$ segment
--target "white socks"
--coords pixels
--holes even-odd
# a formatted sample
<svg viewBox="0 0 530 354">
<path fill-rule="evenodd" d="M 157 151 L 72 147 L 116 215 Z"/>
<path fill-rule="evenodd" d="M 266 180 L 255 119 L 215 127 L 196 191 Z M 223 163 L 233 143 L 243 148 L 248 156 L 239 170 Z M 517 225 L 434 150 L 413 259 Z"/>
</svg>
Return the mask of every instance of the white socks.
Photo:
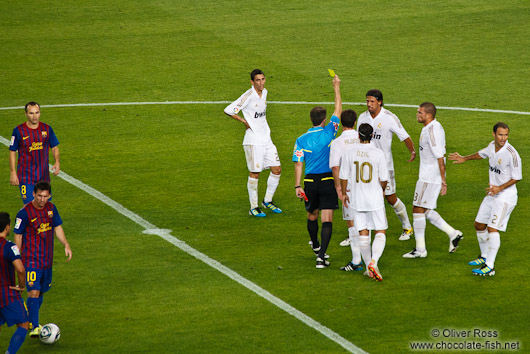
<svg viewBox="0 0 530 354">
<path fill-rule="evenodd" d="M 371 262 L 372 257 L 371 253 L 370 240 L 370 236 L 368 235 L 365 236 L 361 235 L 359 237 L 359 247 L 361 252 L 362 258 L 366 266 Z"/>
<path fill-rule="evenodd" d="M 266 203 L 272 202 L 275 192 L 279 184 L 281 174 L 277 175 L 270 173 L 267 182 L 267 188 L 266 193 L 264 198 L 264 202 L 268 202 Z"/>
<path fill-rule="evenodd" d="M 352 252 L 352 263 L 356 264 L 360 264 L 361 262 L 361 253 L 359 245 L 360 240 L 359 239 L 359 234 L 355 227 L 349 227 L 348 230 L 349 237 L 351 250 Z"/>
<path fill-rule="evenodd" d="M 488 245 L 488 252 L 486 258 L 486 265 L 492 269 L 494 268 L 494 264 L 500 245 L 501 241 L 500 240 L 500 236 L 499 232 L 489 232 L 489 239 L 487 243 Z"/>
<path fill-rule="evenodd" d="M 383 233 L 376 233 L 374 239 L 372 246 L 372 259 L 374 262 L 376 266 L 377 266 L 379 258 L 380 258 L 384 250 L 386 242 L 386 235 Z"/>
<path fill-rule="evenodd" d="M 247 186 L 249 197 L 250 205 L 251 209 L 257 208 L 258 206 L 258 179 L 253 178 L 249 176 L 247 184 Z"/>
<path fill-rule="evenodd" d="M 408 217 L 406 208 L 402 201 L 398 198 L 397 199 L 396 203 L 392 206 L 395 212 L 402 224 L 403 229 L 410 229 L 411 225 Z"/>
<path fill-rule="evenodd" d="M 441 217 L 439 213 L 434 210 L 427 210 L 425 214 L 426 217 L 429 222 L 436 227 L 447 234 L 450 238 L 454 235 L 455 229 L 451 226 Z"/>
<path fill-rule="evenodd" d="M 476 231 L 478 241 L 481 253 L 481 257 L 486 258 L 488 253 L 488 241 L 489 235 L 487 230 L 482 230 L 484 231 Z"/>
<path fill-rule="evenodd" d="M 416 250 L 419 252 L 424 252 L 426 249 L 425 240 L 426 218 L 425 213 L 413 213 L 413 224 L 414 232 L 416 243 Z"/>
</svg>

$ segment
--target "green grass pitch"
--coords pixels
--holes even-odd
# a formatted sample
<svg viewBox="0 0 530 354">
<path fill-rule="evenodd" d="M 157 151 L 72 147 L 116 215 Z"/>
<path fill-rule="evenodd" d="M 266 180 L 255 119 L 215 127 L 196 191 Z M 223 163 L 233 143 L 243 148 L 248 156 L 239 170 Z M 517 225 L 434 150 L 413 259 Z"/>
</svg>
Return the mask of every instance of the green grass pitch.
<svg viewBox="0 0 530 354">
<path fill-rule="evenodd" d="M 223 114 L 224 104 L 142 105 L 42 108 L 42 121 L 51 124 L 60 140 L 61 170 L 97 190 L 159 228 L 172 230 L 171 234 L 254 283 L 369 353 L 408 353 L 412 342 L 518 342 L 521 354 L 530 348 L 527 259 L 530 242 L 528 167 L 530 130 L 529 115 L 440 109 L 437 116 L 447 132 L 447 152 L 473 153 L 490 143 L 492 125 L 500 120 L 510 124 L 510 140 L 523 158 L 523 180 L 518 183 L 519 201 L 501 241 L 494 278 L 473 277 L 467 262 L 479 253 L 473 222 L 487 183 L 487 161 L 471 161 L 463 165 L 447 164 L 448 195 L 439 198 L 437 211 L 451 224 L 465 233 L 458 252 L 449 255 L 447 237 L 429 224 L 426 235 L 429 257 L 407 261 L 400 256 L 413 248 L 414 241 L 398 242 L 400 224 L 387 207 L 389 226 L 386 249 L 380 261 L 383 283 L 338 270 L 350 260 L 350 250 L 337 245 L 348 233 L 338 211 L 335 216 L 329 269 L 317 270 L 308 243 L 303 204 L 295 198 L 292 150 L 295 139 L 310 127 L 309 105 L 269 103 L 267 116 L 282 164 L 282 178 L 274 201 L 285 211 L 258 221 L 247 216 L 246 169 L 242 147 L 243 126 Z M 270 101 L 333 101 L 333 90 L 327 68 L 333 68 L 341 78 L 344 102 L 363 102 L 367 89 L 381 88 L 389 109 L 398 115 L 416 145 L 421 128 L 415 119 L 415 108 L 390 106 L 394 104 L 417 105 L 426 100 L 444 107 L 461 107 L 529 112 L 530 83 L 528 76 L 530 39 L 528 4 L 520 1 L 369 1 L 191 1 L 185 0 L 29 2 L 3 2 L 0 14 L 0 107 L 18 107 L 33 99 L 43 105 L 106 102 L 233 101 L 250 86 L 248 72 L 257 67 L 265 71 Z M 54 197 L 73 251 L 73 260 L 66 265 L 61 247 L 56 247 L 53 288 L 44 298 L 40 322 L 59 324 L 63 338 L 51 347 L 28 338 L 19 353 L 347 353 L 343 347 L 222 274 L 159 237 L 142 233 L 145 229 L 83 191 L 57 177 L 52 179 Z M 393 146 L 399 196 L 410 211 L 419 162 L 407 163 L 407 149 L 396 140 Z M 1 144 L 3 167 L 0 171 L 2 209 L 14 216 L 22 205 L 16 188 L 9 185 L 8 148 Z M 13 127 L 24 121 L 23 110 L 0 110 L 0 136 L 9 140 Z M 477 329 L 498 332 L 497 338 L 443 336 L 444 330 L 467 331 Z M 14 328 L 1 327 L 0 350 L 5 349 Z M 266 171 L 260 180 L 260 199 L 265 192 Z M 346 105 L 360 113 L 366 107 Z M 443 334 L 436 338 L 431 332 L 437 329 Z M 425 352 L 459 352 L 452 349 Z"/>
</svg>

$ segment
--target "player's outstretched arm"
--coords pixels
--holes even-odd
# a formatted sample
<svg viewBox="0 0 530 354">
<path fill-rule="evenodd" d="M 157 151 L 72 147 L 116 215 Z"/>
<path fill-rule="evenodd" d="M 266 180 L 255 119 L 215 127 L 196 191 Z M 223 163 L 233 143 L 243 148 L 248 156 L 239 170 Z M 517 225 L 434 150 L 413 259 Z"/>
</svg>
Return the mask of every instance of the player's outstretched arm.
<svg viewBox="0 0 530 354">
<path fill-rule="evenodd" d="M 67 240 L 66 239 L 64 231 L 61 225 L 55 227 L 55 234 L 57 238 L 65 247 L 65 254 L 67 258 L 67 262 L 71 260 L 72 256 L 72 252 L 69 244 Z"/>
<path fill-rule="evenodd" d="M 453 161 L 454 164 L 460 164 L 466 162 L 464 161 L 473 160 L 478 160 L 483 159 L 479 154 L 477 151 L 476 153 L 469 155 L 465 156 L 461 156 L 458 152 L 454 152 L 449 154 L 449 160 Z"/>
<path fill-rule="evenodd" d="M 335 75 L 333 79 L 333 85 L 335 93 L 335 104 L 334 115 L 340 118 L 340 116 L 342 112 L 342 103 L 340 89 L 340 82 L 341 82 L 338 76 L 339 75 Z"/>
</svg>

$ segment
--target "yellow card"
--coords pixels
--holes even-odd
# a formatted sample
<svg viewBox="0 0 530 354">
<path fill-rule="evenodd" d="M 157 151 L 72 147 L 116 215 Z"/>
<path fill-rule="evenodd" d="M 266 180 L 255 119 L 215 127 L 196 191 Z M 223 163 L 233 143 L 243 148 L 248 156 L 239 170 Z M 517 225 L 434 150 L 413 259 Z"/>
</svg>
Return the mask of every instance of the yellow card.
<svg viewBox="0 0 530 354">
<path fill-rule="evenodd" d="M 331 77 L 335 77 L 335 73 L 333 69 L 328 69 L 328 71 Z"/>
</svg>

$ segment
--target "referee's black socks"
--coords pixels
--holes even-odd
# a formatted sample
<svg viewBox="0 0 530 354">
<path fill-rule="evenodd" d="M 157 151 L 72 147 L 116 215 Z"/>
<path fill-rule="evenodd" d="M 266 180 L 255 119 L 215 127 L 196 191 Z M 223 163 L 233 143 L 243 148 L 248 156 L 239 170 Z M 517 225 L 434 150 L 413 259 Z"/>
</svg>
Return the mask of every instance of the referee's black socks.
<svg viewBox="0 0 530 354">
<path fill-rule="evenodd" d="M 320 259 L 324 259 L 325 255 L 330 242 L 332 234 L 332 222 L 323 222 L 322 224 L 321 239 L 321 248 L 319 254 Z"/>
<path fill-rule="evenodd" d="M 318 238 L 318 220 L 312 221 L 308 219 L 307 222 L 307 229 L 309 233 L 310 238 L 312 242 L 312 248 L 315 249 L 321 246 L 320 245 Z"/>
</svg>

